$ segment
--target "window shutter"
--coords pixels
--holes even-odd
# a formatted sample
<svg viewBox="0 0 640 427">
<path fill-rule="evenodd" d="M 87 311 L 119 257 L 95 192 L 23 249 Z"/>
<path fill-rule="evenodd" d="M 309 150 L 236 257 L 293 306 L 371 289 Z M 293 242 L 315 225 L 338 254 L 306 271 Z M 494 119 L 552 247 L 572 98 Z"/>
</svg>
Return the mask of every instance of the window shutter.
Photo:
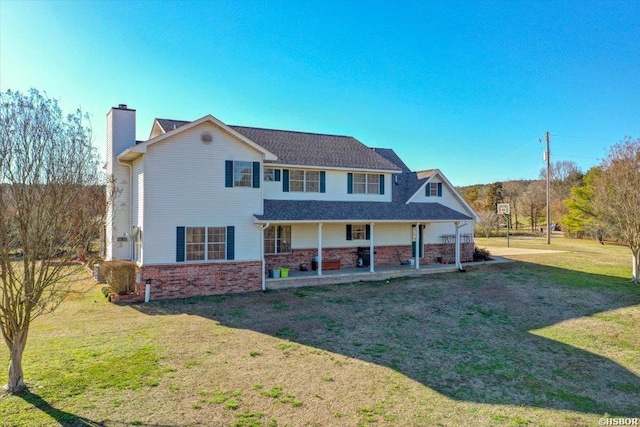
<svg viewBox="0 0 640 427">
<path fill-rule="evenodd" d="M 235 231 L 235 227 L 233 226 L 227 226 L 226 229 L 226 259 L 229 260 L 234 260 L 235 248 L 234 249 Z"/>
<path fill-rule="evenodd" d="M 430 190 L 431 184 L 429 183 L 427 183 L 425 187 L 425 195 L 426 197 L 430 197 Z M 415 254 L 414 255 L 415 257 Z"/>
<path fill-rule="evenodd" d="M 370 224 L 366 224 L 365 229 L 365 238 L 366 240 L 370 240 L 371 238 L 371 229 Z"/>
<path fill-rule="evenodd" d="M 283 169 L 282 173 L 283 173 L 282 179 L 283 185 L 283 192 L 289 192 L 289 170 L 287 169 Z"/>
<path fill-rule="evenodd" d="M 279 169 L 275 169 L 274 172 L 274 181 L 278 182 L 281 181 L 281 170 Z"/>
<path fill-rule="evenodd" d="M 348 183 L 347 193 L 349 194 L 353 194 L 353 173 L 348 173 L 348 180 L 347 185 Z"/>
<path fill-rule="evenodd" d="M 438 183 L 437 186 L 437 193 L 438 197 L 442 197 L 442 183 Z"/>
<path fill-rule="evenodd" d="M 176 262 L 185 262 L 185 228 L 186 227 L 182 226 L 177 227 L 176 240 Z"/>
<path fill-rule="evenodd" d="M 379 183 L 380 193 L 378 194 L 384 195 L 385 191 L 384 184 L 385 183 L 384 174 L 380 174 L 379 179 Z"/>
<path fill-rule="evenodd" d="M 324 171 L 320 171 L 320 193 L 325 193 L 326 191 L 326 172 Z"/>
<path fill-rule="evenodd" d="M 233 161 L 228 160 L 226 161 L 225 162 L 225 187 L 233 187 Z"/>
<path fill-rule="evenodd" d="M 352 240 L 352 226 L 351 224 L 347 224 L 346 227 L 346 240 L 348 241 Z"/>
<path fill-rule="evenodd" d="M 253 162 L 253 175 L 252 180 L 253 180 L 252 184 L 253 188 L 260 188 L 261 175 L 260 172 L 260 162 Z"/>
</svg>

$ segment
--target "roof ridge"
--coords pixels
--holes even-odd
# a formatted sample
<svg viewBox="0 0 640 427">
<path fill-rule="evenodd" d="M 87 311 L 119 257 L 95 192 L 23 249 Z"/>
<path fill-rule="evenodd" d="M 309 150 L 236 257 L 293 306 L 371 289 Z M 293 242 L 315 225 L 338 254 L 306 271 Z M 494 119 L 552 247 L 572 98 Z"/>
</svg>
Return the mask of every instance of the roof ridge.
<svg viewBox="0 0 640 427">
<path fill-rule="evenodd" d="M 290 133 L 294 133 L 310 135 L 327 136 L 332 137 L 349 138 L 356 139 L 355 137 L 348 135 L 329 134 L 327 133 L 311 132 L 292 130 L 279 129 L 259 127 L 238 125 L 228 125 L 229 127 L 234 128 L 238 127 L 243 128 L 261 130 L 280 132 Z"/>
</svg>

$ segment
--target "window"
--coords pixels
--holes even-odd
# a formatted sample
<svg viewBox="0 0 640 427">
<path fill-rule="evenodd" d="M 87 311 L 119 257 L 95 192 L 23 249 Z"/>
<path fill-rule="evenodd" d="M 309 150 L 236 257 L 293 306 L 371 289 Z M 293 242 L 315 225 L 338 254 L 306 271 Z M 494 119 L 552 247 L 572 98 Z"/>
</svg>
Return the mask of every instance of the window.
<svg viewBox="0 0 640 427">
<path fill-rule="evenodd" d="M 290 173 L 289 187 L 291 192 L 304 192 L 305 190 L 304 183 L 304 179 L 305 171 L 299 170 L 291 170 Z"/>
<path fill-rule="evenodd" d="M 441 197 L 442 195 L 442 183 L 437 183 L 433 182 L 426 186 L 425 196 L 429 197 Z"/>
<path fill-rule="evenodd" d="M 225 162 L 225 187 L 229 188 L 236 187 L 247 187 L 260 188 L 261 177 L 260 168 L 261 167 L 260 162 L 239 161 L 227 160 Z"/>
<path fill-rule="evenodd" d="M 263 180 L 271 182 L 275 180 L 275 169 L 271 168 L 264 168 L 264 175 Z"/>
<path fill-rule="evenodd" d="M 352 239 L 355 240 L 364 240 L 365 238 L 365 226 L 364 224 L 360 224 L 358 225 L 354 224 L 353 226 L 352 224 Z"/>
<path fill-rule="evenodd" d="M 346 241 L 355 240 L 370 240 L 370 224 L 346 224 Z"/>
<path fill-rule="evenodd" d="M 205 260 L 205 227 L 187 227 L 186 230 L 186 260 Z"/>
<path fill-rule="evenodd" d="M 240 161 L 234 161 L 233 170 L 234 177 L 233 186 L 236 187 L 252 187 L 252 169 L 253 167 L 252 162 Z"/>
<path fill-rule="evenodd" d="M 207 260 L 222 260 L 226 259 L 226 227 L 209 227 L 207 237 Z"/>
<path fill-rule="evenodd" d="M 291 253 L 291 226 L 270 226 L 265 230 L 264 249 L 264 254 Z"/>
<path fill-rule="evenodd" d="M 317 171 L 293 170 L 289 170 L 289 191 L 294 192 L 322 192 L 322 184 L 321 184 L 323 172 Z"/>
<path fill-rule="evenodd" d="M 186 227 L 186 260 L 189 261 L 215 260 L 226 259 L 226 236 L 227 232 L 226 227 Z"/>
<path fill-rule="evenodd" d="M 353 173 L 352 176 L 352 193 L 359 194 L 384 194 L 384 185 L 383 183 L 384 179 L 384 175 L 376 174 Z"/>
</svg>

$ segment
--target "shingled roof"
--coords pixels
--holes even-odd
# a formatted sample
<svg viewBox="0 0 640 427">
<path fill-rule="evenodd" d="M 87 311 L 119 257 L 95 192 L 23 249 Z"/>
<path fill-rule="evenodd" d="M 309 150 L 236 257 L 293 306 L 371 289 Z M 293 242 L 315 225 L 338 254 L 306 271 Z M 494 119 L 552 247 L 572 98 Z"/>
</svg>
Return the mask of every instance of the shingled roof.
<svg viewBox="0 0 640 427">
<path fill-rule="evenodd" d="M 438 203 L 425 203 L 369 202 L 336 201 L 284 200 L 264 200 L 264 214 L 255 216 L 258 220 L 265 221 L 380 221 L 388 220 L 393 221 L 439 221 L 472 220 L 472 218 L 459 212 Z"/>
<path fill-rule="evenodd" d="M 399 168 L 404 172 L 412 172 L 408 167 L 396 153 L 393 149 L 385 148 L 372 148 L 372 150 L 383 157 L 391 162 Z"/>
<path fill-rule="evenodd" d="M 377 153 L 353 137 L 292 131 L 277 130 L 230 125 L 229 127 L 276 155 L 278 164 L 326 167 L 378 170 L 401 171 L 398 166 Z M 189 123 L 185 121 L 162 119 L 155 119 L 166 133 Z"/>
</svg>

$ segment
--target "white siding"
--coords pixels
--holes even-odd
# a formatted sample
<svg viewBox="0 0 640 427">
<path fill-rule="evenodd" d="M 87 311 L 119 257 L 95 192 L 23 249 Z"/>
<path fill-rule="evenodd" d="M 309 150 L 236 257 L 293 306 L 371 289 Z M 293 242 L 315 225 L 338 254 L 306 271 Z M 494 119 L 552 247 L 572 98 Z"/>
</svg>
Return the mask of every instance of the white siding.
<svg viewBox="0 0 640 427">
<path fill-rule="evenodd" d="M 374 223 L 373 232 L 374 246 L 408 245 L 412 243 L 412 223 Z M 325 223 L 322 228 L 322 247 L 332 248 L 365 246 L 369 246 L 369 240 L 346 240 L 346 224 Z M 318 224 L 292 224 L 292 249 L 310 249 L 317 248 L 318 236 Z M 442 243 L 440 235 L 449 234 L 455 234 L 455 227 L 453 223 L 420 223 L 424 226 L 423 237 L 424 243 L 434 244 Z M 473 233 L 473 225 L 471 223 L 461 229 L 460 234 Z"/>
<path fill-rule="evenodd" d="M 235 226 L 235 260 L 260 260 L 260 230 L 254 223 L 253 214 L 262 214 L 262 188 L 237 187 L 225 188 L 225 160 L 252 161 L 261 161 L 261 154 L 210 123 L 206 123 L 150 146 L 144 157 L 145 162 L 144 247 L 145 264 L 175 263 L 176 259 L 176 226 Z M 206 129 L 213 134 L 213 144 L 205 145 L 200 142 L 200 133 Z"/>
<path fill-rule="evenodd" d="M 144 225 L 143 221 L 144 217 L 144 165 L 143 158 L 140 158 L 132 163 L 132 181 L 131 185 L 132 189 L 132 209 L 131 211 L 132 219 L 131 223 L 133 227 L 139 227 L 144 230 Z M 144 242 L 140 243 L 131 242 L 132 245 L 136 244 L 138 246 L 136 260 L 140 262 L 144 262 L 144 258 L 142 253 L 144 246 Z M 144 231 L 142 237 L 144 240 Z M 135 249 L 133 255 L 135 254 Z"/>
<path fill-rule="evenodd" d="M 348 172 L 354 171 L 346 171 L 326 170 L 326 193 L 312 192 L 284 192 L 282 180 L 285 178 L 281 175 L 281 182 L 264 182 L 264 198 L 278 200 L 320 200 L 343 201 L 392 201 L 392 195 L 391 174 L 385 174 L 384 194 L 348 194 L 347 188 L 348 178 Z M 316 168 L 310 168 L 307 170 L 323 170 Z M 293 169 L 301 169 L 299 168 L 290 168 Z M 266 167 L 270 167 L 267 163 Z"/>
<path fill-rule="evenodd" d="M 411 224 L 405 223 L 376 223 L 373 228 L 374 245 L 379 246 L 402 245 L 409 245 L 412 239 Z M 344 247 L 369 246 L 369 240 L 346 240 L 346 224 L 325 223 L 322 228 L 322 243 L 323 247 Z M 292 224 L 292 249 L 306 249 L 317 248 L 318 236 L 318 224 Z"/>
</svg>

